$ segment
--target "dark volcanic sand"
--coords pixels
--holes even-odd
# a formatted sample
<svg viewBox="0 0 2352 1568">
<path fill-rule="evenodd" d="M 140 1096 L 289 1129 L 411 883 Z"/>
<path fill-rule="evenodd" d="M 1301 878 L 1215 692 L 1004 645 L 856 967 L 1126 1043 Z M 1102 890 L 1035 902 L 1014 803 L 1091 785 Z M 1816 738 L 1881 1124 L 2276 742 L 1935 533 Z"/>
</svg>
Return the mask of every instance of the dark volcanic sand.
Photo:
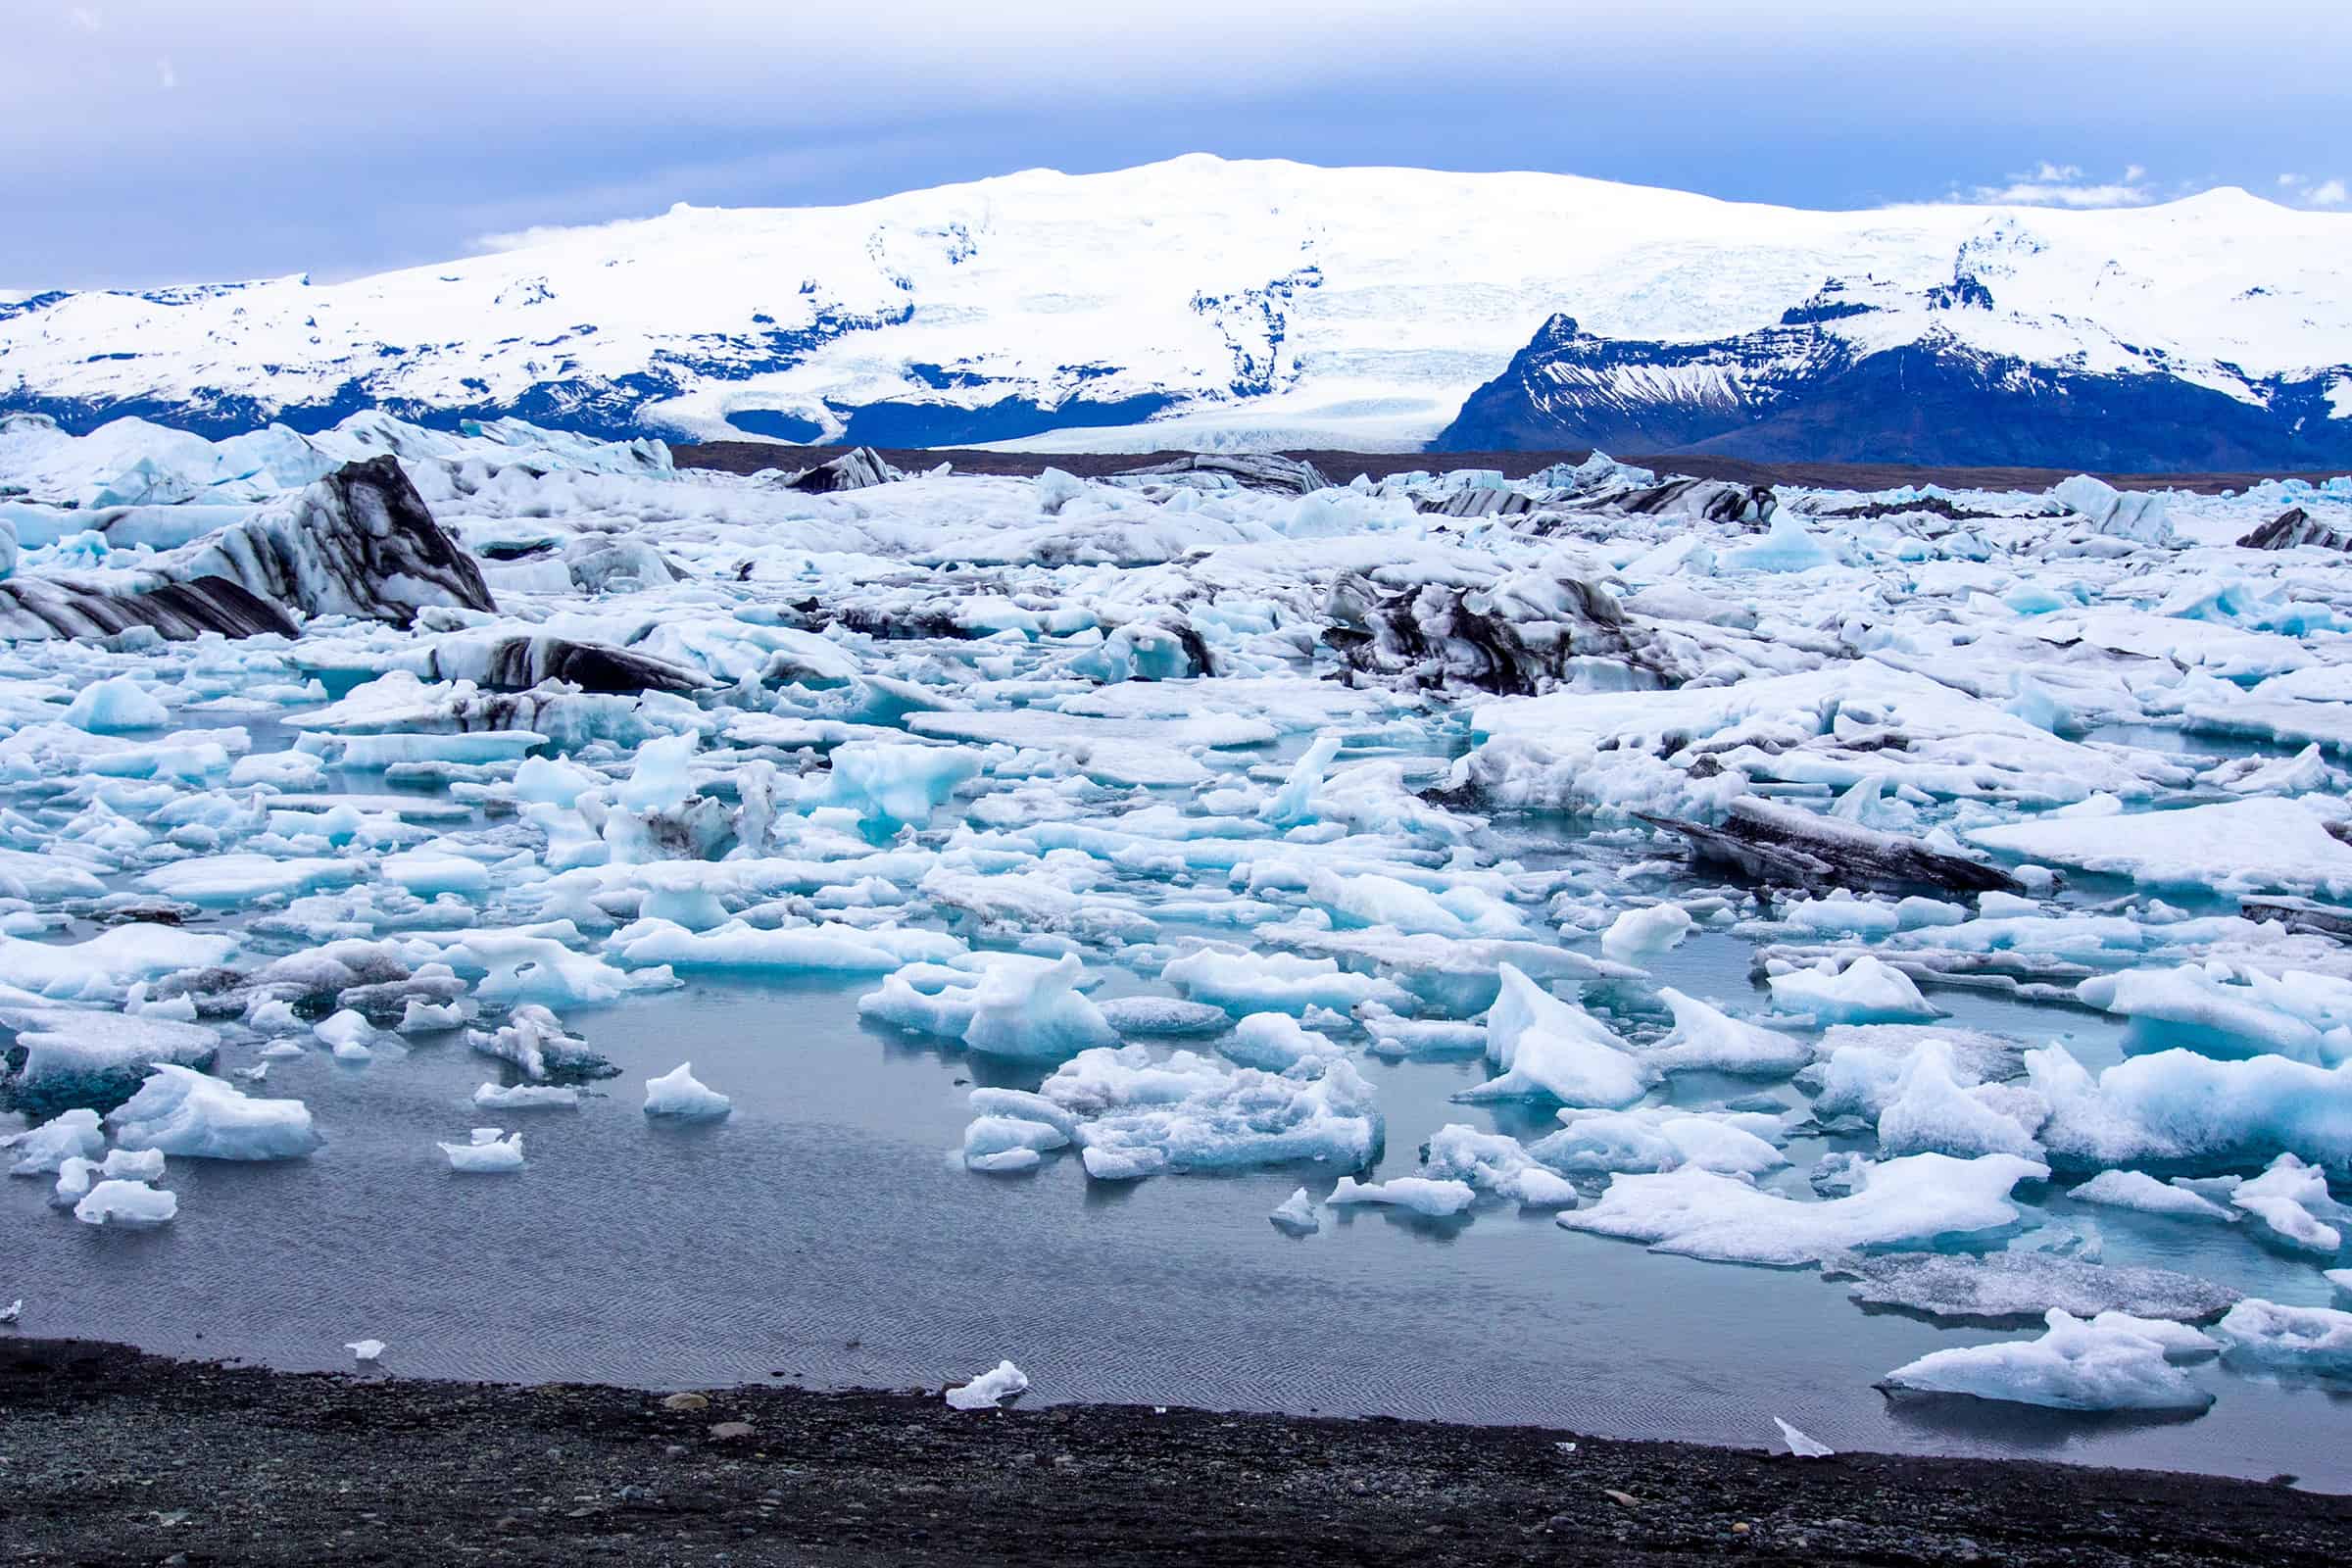
<svg viewBox="0 0 2352 1568">
<path fill-rule="evenodd" d="M 1660 472 L 1761 484 L 1787 484 L 1866 491 L 1934 484 L 1949 489 L 2044 490 L 2079 470 L 2028 468 L 1935 468 L 1904 465 L 1763 464 L 1703 455 L 1627 456 L 1623 460 Z M 1519 478 L 1560 462 L 1579 463 L 1591 454 L 1589 449 L 1541 452 L 1360 453 L 1321 450 L 1294 450 L 1283 455 L 1308 461 L 1335 482 L 1344 483 L 1361 473 L 1377 478 L 1421 469 L 1494 468 Z M 1175 451 L 1144 454 L 1064 454 L 889 449 L 879 454 L 895 466 L 917 472 L 947 461 L 960 473 L 1033 475 L 1052 466 L 1085 478 L 1116 473 L 1185 456 Z M 846 449 L 747 441 L 671 445 L 677 466 L 748 474 L 765 468 L 800 468 L 839 456 Z M 2267 478 L 2303 478 L 2319 484 L 2330 475 L 2312 473 L 2104 474 L 2106 481 L 2126 490 L 2176 489 L 2211 494 L 2246 488 Z"/>
<path fill-rule="evenodd" d="M 711 1392 L 707 1408 L 672 1410 L 655 1394 L 587 1386 L 519 1387 L 283 1373 L 169 1360 L 99 1343 L 0 1339 L 0 1564 L 892 1564 L 1187 1562 L 1243 1564 L 1671 1563 L 1725 1559 L 1788 1563 L 2309 1564 L 2341 1568 L 2352 1548 L 2352 1499 L 2241 1482 L 2024 1462 L 1851 1456 L 1810 1461 L 1684 1445 L 1582 1440 L 1565 1455 L 1554 1431 L 1084 1406 L 956 1413 L 936 1395 L 751 1389 Z"/>
</svg>

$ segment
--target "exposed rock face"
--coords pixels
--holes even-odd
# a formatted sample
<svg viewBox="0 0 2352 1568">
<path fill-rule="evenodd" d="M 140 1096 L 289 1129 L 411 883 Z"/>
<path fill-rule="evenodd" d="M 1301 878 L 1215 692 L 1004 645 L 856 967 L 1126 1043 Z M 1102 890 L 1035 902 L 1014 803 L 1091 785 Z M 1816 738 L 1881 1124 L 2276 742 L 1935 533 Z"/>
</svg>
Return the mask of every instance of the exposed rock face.
<svg viewBox="0 0 2352 1568">
<path fill-rule="evenodd" d="M 906 475 L 883 461 L 871 447 L 860 446 L 839 457 L 801 472 L 786 482 L 786 487 L 796 491 L 820 494 L 856 490 L 906 479 Z"/>
<path fill-rule="evenodd" d="M 1914 840 L 1746 796 L 1735 802 L 1721 827 L 1644 814 L 1641 820 L 1684 836 L 1701 858 L 1733 865 L 1762 883 L 1823 894 L 1838 888 L 1909 891 L 1925 886 L 1963 892 L 2023 892 L 2022 886 L 2002 868 L 1932 849 Z"/>
<path fill-rule="evenodd" d="M 306 488 L 293 500 L 164 557 L 155 574 L 183 581 L 205 576 L 226 577 L 258 596 L 314 615 L 338 613 L 407 625 L 428 605 L 494 612 L 496 606 L 473 560 L 437 524 L 395 458 L 385 455 L 351 464 Z"/>
<path fill-rule="evenodd" d="M 1521 576 L 1489 587 L 1468 589 L 1436 583 L 1387 592 L 1362 575 L 1349 573 L 1334 584 L 1328 608 L 1332 623 L 1323 636 L 1351 671 L 1388 683 L 1433 689 L 1469 687 L 1500 695 L 1532 695 L 1576 684 L 1581 664 L 1610 666 L 1609 688 L 1675 686 L 1686 678 L 1670 652 L 1649 630 L 1633 624 L 1607 591 L 1579 579 Z"/>
<path fill-rule="evenodd" d="M 2331 469 L 2352 456 L 2352 423 L 2330 418 L 2329 391 L 2341 368 L 2248 378 L 2254 399 L 2235 396 L 2157 366 L 2109 373 L 1995 353 L 1933 324 L 1936 312 L 1986 310 L 1989 298 L 1973 274 L 1907 300 L 1828 299 L 1756 330 L 1700 341 L 1602 338 L 1562 314 L 1545 322 L 1499 375 L 1471 393 L 1454 421 L 1429 444 L 1432 451 L 1549 450 L 1592 446 L 1658 454 L 1697 453 L 1766 462 L 1903 462 L 1936 466 L 2075 466 L 2090 460 L 2108 470 L 2150 471 Z M 1880 319 L 1912 339 L 1883 348 L 1856 319 Z"/>
<path fill-rule="evenodd" d="M 1181 482 L 1188 478 L 1229 481 L 1244 488 L 1305 495 L 1329 487 L 1330 481 L 1310 463 L 1270 454 L 1193 454 L 1161 464 L 1125 470 L 1115 477 L 1122 479 L 1165 478 Z"/>
<path fill-rule="evenodd" d="M 2238 547 L 2271 551 L 2280 551 L 2309 546 L 2339 552 L 2352 552 L 2352 535 L 2312 519 L 2303 508 L 2292 508 L 2236 540 Z"/>
</svg>

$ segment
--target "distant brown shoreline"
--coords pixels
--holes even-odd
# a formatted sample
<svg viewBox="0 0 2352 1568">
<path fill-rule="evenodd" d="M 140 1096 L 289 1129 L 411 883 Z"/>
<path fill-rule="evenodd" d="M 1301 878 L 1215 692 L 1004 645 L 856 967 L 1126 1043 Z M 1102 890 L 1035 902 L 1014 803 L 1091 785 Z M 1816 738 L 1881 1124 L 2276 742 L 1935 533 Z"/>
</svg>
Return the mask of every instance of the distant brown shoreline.
<svg viewBox="0 0 2352 1568">
<path fill-rule="evenodd" d="M 1711 456 L 1624 454 L 1623 461 L 1670 473 L 1754 484 L 1786 484 L 1861 491 L 1936 485 L 1948 489 L 2043 490 L 2081 470 L 2018 467 L 1938 468 L 1897 464 L 1767 464 Z M 1516 479 L 1555 464 L 1583 462 L 1591 449 L 1531 452 L 1363 453 L 1300 448 L 1282 455 L 1311 462 L 1322 472 L 1343 483 L 1360 473 L 1377 478 L 1421 469 L 1495 468 Z M 1024 476 L 1054 466 L 1082 477 L 1100 476 L 1186 456 L 1181 452 L 1062 454 L 954 449 L 875 449 L 891 465 L 917 472 L 950 462 L 957 472 Z M 673 460 L 681 466 L 747 474 L 770 467 L 808 466 L 840 455 L 846 448 L 746 441 L 672 444 Z M 2177 489 L 2206 494 L 2244 489 L 2268 479 L 2301 479 L 2320 484 L 2334 474 L 2310 471 L 2290 473 L 2097 474 L 2121 490 Z"/>
</svg>

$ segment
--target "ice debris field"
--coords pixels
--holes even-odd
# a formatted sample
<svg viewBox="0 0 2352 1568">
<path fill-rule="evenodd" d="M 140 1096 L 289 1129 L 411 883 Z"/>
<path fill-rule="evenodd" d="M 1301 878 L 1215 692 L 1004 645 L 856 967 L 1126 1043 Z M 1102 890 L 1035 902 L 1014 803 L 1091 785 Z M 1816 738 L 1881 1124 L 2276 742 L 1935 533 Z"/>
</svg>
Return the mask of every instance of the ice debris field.
<svg viewBox="0 0 2352 1568">
<path fill-rule="evenodd" d="M 309 438 L 276 426 L 219 444 L 127 419 L 76 438 L 32 416 L 0 425 L 0 996 L 11 1232 L 0 1297 L 25 1300 L 20 1332 L 185 1334 L 141 1296 L 265 1235 L 302 1258 L 306 1206 L 328 1200 L 379 1215 L 385 1247 L 452 1212 L 475 1235 L 576 1173 L 575 1235 L 440 1260 L 488 1325 L 552 1298 L 634 1208 L 662 1209 L 663 1268 L 733 1255 L 802 1176 L 748 1142 L 863 1074 L 865 1123 L 823 1144 L 873 1201 L 804 1228 L 769 1292 L 878 1236 L 915 1278 L 930 1233 L 887 1195 L 956 1183 L 952 1227 L 1074 1256 L 1167 1216 L 1121 1194 L 1193 1192 L 1161 1268 L 1244 1256 L 1259 1281 L 1393 1244 L 1394 1318 L 1479 1312 L 1482 1268 L 1519 1279 L 1517 1339 L 1626 1343 L 1648 1307 L 1591 1280 L 1670 1281 L 1690 1336 L 1746 1313 L 1759 1268 L 1807 1289 L 1775 1344 L 1895 1346 L 1787 1412 L 1836 1442 L 1976 1443 L 1947 1415 L 1890 1441 L 1862 1408 L 2295 1413 L 2312 1446 L 2342 1446 L 2343 1409 L 2294 1392 L 2352 1388 L 2352 484 L 2268 483 L 2239 494 L 1774 490 L 1653 474 L 1597 457 L 1516 481 L 1475 470 L 1339 482 L 1282 458 L 1202 458 L 1098 481 L 899 473 L 868 453 L 745 477 L 676 469 L 660 443 L 603 444 L 508 421 L 450 434 L 362 415 Z M 1202 1387 L 1197 1362 L 1089 1377 L 1066 1345 L 1009 1341 L 982 1302 L 948 1337 L 963 1372 L 1013 1349 L 1046 1396 L 1310 1401 L 1311 1380 Z M 213 1348 L 275 1349 L 385 1328 L 394 1363 L 431 1334 L 354 1317 L 215 1325 Z M 1613 1422 L 1762 1442 L 1629 1372 Z M 2287 1439 L 2240 1436 L 2226 1455 L 2179 1442 L 2171 1462 L 2253 1465 Z M 793 1345 L 811 1378 L 872 1366 Z M 1004 1291 L 1053 1292 L 1044 1262 Z"/>
</svg>

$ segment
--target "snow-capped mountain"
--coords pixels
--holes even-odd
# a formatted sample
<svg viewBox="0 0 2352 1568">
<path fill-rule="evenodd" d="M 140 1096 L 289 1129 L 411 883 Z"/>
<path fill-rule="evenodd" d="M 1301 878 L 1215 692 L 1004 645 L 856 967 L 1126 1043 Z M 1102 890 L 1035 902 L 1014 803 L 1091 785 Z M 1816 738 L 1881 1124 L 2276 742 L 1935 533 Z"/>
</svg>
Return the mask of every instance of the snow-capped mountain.
<svg viewBox="0 0 2352 1568">
<path fill-rule="evenodd" d="M 1932 205 L 1840 214 L 1780 209 L 1553 174 L 1347 169 L 1193 157 L 1103 175 L 1029 172 L 826 210 L 674 210 L 657 219 L 555 233 L 514 249 L 329 285 L 298 277 L 134 292 L 53 292 L 0 303 L 0 411 L 42 411 L 78 429 L 129 413 L 220 435 L 274 418 L 307 430 L 375 406 L 431 422 L 504 414 L 591 433 L 756 434 L 898 446 L 1017 441 L 1053 448 L 1539 446 L 1952 461 L 2049 461 L 2144 467 L 2352 462 L 2352 216 L 2295 212 L 2230 190 L 2138 211 L 2071 212 Z"/>
</svg>

